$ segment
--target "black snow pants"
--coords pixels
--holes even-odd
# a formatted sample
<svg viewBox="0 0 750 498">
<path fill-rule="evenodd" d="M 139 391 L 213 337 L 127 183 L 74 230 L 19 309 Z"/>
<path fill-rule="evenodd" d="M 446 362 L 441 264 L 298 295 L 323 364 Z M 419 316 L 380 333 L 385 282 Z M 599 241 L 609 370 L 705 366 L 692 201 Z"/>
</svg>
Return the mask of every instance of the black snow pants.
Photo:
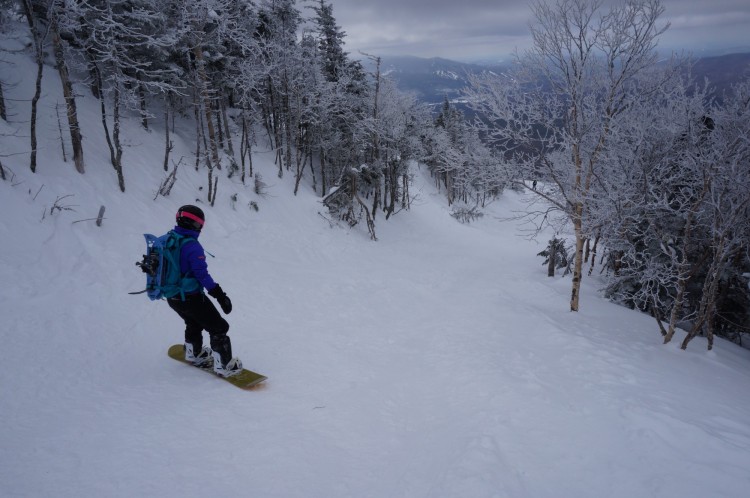
<svg viewBox="0 0 750 498">
<path fill-rule="evenodd" d="M 211 347 L 214 351 L 220 352 L 224 365 L 231 359 L 231 343 L 227 333 L 230 325 L 221 315 L 209 298 L 201 291 L 200 293 L 186 295 L 184 302 L 179 297 L 168 299 L 168 304 L 184 321 L 186 325 L 185 332 L 185 342 L 192 344 L 194 351 L 198 352 L 202 349 L 203 343 L 202 331 L 206 330 L 209 334 Z"/>
</svg>

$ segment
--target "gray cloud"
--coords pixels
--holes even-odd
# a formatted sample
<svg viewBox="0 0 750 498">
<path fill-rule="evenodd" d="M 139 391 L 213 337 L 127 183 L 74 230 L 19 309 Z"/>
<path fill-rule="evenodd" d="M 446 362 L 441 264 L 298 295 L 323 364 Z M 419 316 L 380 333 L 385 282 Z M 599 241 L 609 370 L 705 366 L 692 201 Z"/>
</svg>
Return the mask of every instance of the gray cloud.
<svg viewBox="0 0 750 498">
<path fill-rule="evenodd" d="M 346 50 L 353 53 L 360 51 L 377 55 L 414 55 L 426 57 L 442 57 L 462 60 L 508 57 L 516 48 L 523 49 L 530 45 L 529 24 L 532 20 L 530 2 L 523 0 L 331 0 L 337 22 L 347 34 Z M 660 47 L 665 50 L 686 50 L 700 55 L 750 50 L 750 2 L 745 0 L 663 0 L 666 11 L 661 20 L 671 22 L 671 28 L 660 38 Z"/>
</svg>

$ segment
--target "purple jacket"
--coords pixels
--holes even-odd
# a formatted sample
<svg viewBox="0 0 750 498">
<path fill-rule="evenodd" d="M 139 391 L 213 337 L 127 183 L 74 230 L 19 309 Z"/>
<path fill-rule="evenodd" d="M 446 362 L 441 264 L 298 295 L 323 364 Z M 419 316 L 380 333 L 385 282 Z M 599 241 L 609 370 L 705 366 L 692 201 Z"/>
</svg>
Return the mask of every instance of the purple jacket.
<svg viewBox="0 0 750 498">
<path fill-rule="evenodd" d="M 201 286 L 208 291 L 212 290 L 217 284 L 214 281 L 208 271 L 204 250 L 200 243 L 197 240 L 201 232 L 186 229 L 175 225 L 174 231 L 181 235 L 192 237 L 196 240 L 186 242 L 183 246 L 180 256 L 180 271 L 184 274 L 189 274 L 197 279 Z"/>
</svg>

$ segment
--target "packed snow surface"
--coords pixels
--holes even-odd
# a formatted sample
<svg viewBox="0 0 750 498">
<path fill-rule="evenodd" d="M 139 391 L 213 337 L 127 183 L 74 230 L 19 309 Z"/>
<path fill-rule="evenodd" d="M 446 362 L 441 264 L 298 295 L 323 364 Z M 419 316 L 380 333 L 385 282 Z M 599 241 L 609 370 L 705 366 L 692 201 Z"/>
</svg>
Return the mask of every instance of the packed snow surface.
<svg viewBox="0 0 750 498">
<path fill-rule="evenodd" d="M 376 218 L 378 242 L 370 241 L 362 225 L 352 229 L 332 223 L 308 180 L 295 197 L 291 171 L 279 179 L 272 153 L 259 143 L 253 163 L 267 185 L 265 196 L 222 173 L 215 207 L 201 203 L 208 219 L 200 240 L 211 254 L 209 269 L 233 301 L 234 311 L 227 317 L 235 354 L 251 369 L 270 377 L 261 387 L 248 393 L 167 357 L 168 346 L 182 342 L 183 323 L 164 303 L 126 294 L 143 288 L 145 278 L 134 264 L 144 252 L 143 233 L 162 234 L 172 227 L 177 206 L 205 199 L 206 171 L 195 172 L 191 124 L 177 130 L 172 160 L 183 159 L 172 194 L 153 198 L 162 179 L 163 131 L 157 120 L 148 133 L 133 119 L 124 128 L 126 193 L 119 192 L 104 140 L 97 103 L 83 86 L 78 90 L 88 172 L 82 176 L 62 159 L 54 105 L 62 101 L 54 70 L 48 67 L 41 107 L 39 168 L 35 174 L 28 169 L 28 102 L 34 87 L 21 77 L 35 71 L 28 61 L 13 56 L 16 85 L 7 86 L 13 112 L 9 122 L 0 121 L 0 158 L 10 178 L 0 182 L 0 331 L 5 362 L 0 380 L 0 495 L 11 497 L 247 496 L 252 497 L 530 497 L 746 497 L 750 486 L 750 352 L 720 339 L 710 353 L 700 337 L 682 352 L 679 341 L 663 345 L 653 318 L 606 302 L 598 293 L 596 276 L 585 279 L 580 313 L 568 312 L 570 277 L 548 278 L 538 255 L 547 237 L 530 240 L 514 215 L 525 208 L 522 195 L 510 191 L 488 207 L 484 217 L 469 225 L 459 224 L 425 172 L 415 168 L 412 206 L 388 220 Z M 101 205 L 107 206 L 101 228 L 92 221 Z"/>
</svg>

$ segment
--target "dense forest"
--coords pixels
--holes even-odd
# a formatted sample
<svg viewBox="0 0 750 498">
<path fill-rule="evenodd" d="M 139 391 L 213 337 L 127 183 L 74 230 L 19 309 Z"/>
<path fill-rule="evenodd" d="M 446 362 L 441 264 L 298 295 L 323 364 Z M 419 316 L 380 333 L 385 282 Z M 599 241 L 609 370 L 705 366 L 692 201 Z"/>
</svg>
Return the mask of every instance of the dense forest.
<svg viewBox="0 0 750 498">
<path fill-rule="evenodd" d="M 252 147 L 262 138 L 275 150 L 279 176 L 294 174 L 297 188 L 302 180 L 310 181 L 332 213 L 353 226 L 364 219 L 374 240 L 376 215 L 381 212 L 387 217 L 408 206 L 408 162 L 443 163 L 443 151 L 453 148 L 427 108 L 395 88 L 393 83 L 380 75 L 380 58 L 365 54 L 374 69 L 370 72 L 344 51 L 345 34 L 335 21 L 332 5 L 322 0 L 299 8 L 294 0 L 264 0 L 256 3 L 225 0 L 99 1 L 24 0 L 6 3 L 1 12 L 5 22 L 24 20 L 32 43 L 29 48 L 39 67 L 30 123 L 30 169 L 35 172 L 36 107 L 40 96 L 42 69 L 48 62 L 56 67 L 65 92 L 69 138 L 77 172 L 85 173 L 85 151 L 78 129 L 74 85 L 84 85 L 101 104 L 101 117 L 120 191 L 127 190 L 121 131 L 122 116 L 135 114 L 146 129 L 156 120 L 165 131 L 164 170 L 170 169 L 170 123 L 179 116 L 191 116 L 196 124 L 195 168 L 204 168 L 208 177 L 207 202 L 214 203 L 220 174 L 238 175 L 243 182 L 253 176 Z M 302 7 L 312 9 L 311 19 L 304 19 Z"/>
<path fill-rule="evenodd" d="M 345 32 L 337 24 L 331 2 L 318 0 L 300 5 L 294 0 L 0 0 L 1 36 L 24 36 L 27 51 L 39 68 L 30 105 L 28 168 L 36 172 L 36 118 L 45 64 L 55 67 L 66 100 L 61 122 L 77 173 L 86 174 L 85 144 L 80 136 L 75 93 L 85 91 L 100 103 L 101 121 L 119 191 L 126 192 L 128 175 L 139 175 L 124 163 L 122 120 L 137 118 L 144 128 L 155 127 L 164 132 L 164 158 L 155 165 L 174 176 L 181 165 L 170 157 L 174 121 L 187 118 L 195 124 L 193 167 L 207 174 L 206 203 L 214 204 L 222 176 L 253 180 L 252 148 L 262 141 L 274 150 L 279 176 L 293 175 L 296 188 L 308 181 L 333 216 L 353 226 L 364 222 L 372 239 L 376 240 L 376 220 L 409 208 L 410 164 L 426 165 L 460 221 L 470 221 L 486 203 L 510 187 L 530 193 L 529 219 L 539 228 L 551 225 L 558 231 L 546 254 L 551 263 L 572 267 L 571 310 L 577 311 L 581 279 L 597 270 L 605 279 L 608 298 L 653 315 L 665 341 L 671 340 L 678 326 L 689 330 L 683 348 L 695 335 L 722 336 L 741 344 L 750 325 L 750 78 L 718 96 L 707 82 L 691 79 L 689 58 L 675 57 L 664 63 L 656 49 L 659 37 L 669 26 L 660 20 L 664 10 L 658 0 L 638 0 L 606 10 L 598 0 L 562 0 L 534 5 L 533 48 L 517 56 L 512 71 L 474 76 L 465 95 L 476 121 L 469 122 L 447 99 L 437 114 L 381 74 L 378 55 L 363 54 L 356 59 L 345 51 Z M 2 90 L 6 83 L 0 74 L 0 119 L 7 119 Z M 562 237 L 573 237 L 570 249 Z M 0 175 L 5 176 L 0 151 Z"/>
</svg>

